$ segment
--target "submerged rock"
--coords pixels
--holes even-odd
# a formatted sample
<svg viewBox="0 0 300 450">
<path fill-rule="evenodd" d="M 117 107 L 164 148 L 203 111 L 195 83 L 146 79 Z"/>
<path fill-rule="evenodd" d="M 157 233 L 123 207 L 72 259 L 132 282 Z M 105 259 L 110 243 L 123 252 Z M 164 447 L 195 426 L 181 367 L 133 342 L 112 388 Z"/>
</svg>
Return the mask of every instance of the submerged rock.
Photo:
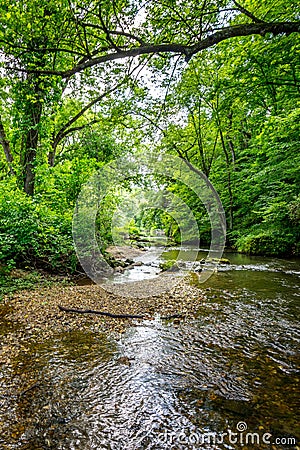
<svg viewBox="0 0 300 450">
<path fill-rule="evenodd" d="M 128 365 L 126 366 L 131 366 L 131 363 L 128 357 L 126 356 L 121 356 L 123 357 L 119 357 L 117 360 L 117 363 L 119 364 Z"/>
</svg>

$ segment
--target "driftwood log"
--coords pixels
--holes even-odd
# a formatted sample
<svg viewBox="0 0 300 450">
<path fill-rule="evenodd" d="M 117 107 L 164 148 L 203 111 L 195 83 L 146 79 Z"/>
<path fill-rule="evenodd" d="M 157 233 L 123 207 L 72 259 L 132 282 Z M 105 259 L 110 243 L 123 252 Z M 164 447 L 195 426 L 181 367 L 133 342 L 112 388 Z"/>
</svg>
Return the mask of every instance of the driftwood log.
<svg viewBox="0 0 300 450">
<path fill-rule="evenodd" d="M 108 317 L 113 318 L 123 319 L 127 318 L 144 319 L 145 317 L 146 316 L 139 315 L 119 314 L 115 314 L 107 312 L 87 309 L 83 310 L 82 309 L 68 308 L 59 305 L 58 308 L 59 306 L 60 311 L 76 313 L 85 314 L 94 314 Z"/>
<path fill-rule="evenodd" d="M 141 315 L 119 314 L 115 314 L 103 311 L 99 311 L 88 309 L 82 310 L 84 309 L 71 308 L 67 308 L 60 305 L 58 307 L 60 311 L 73 313 L 86 314 L 94 314 L 108 317 L 112 318 L 123 319 L 145 319 L 146 317 L 145 315 Z M 178 314 L 173 314 L 175 315 L 164 316 L 160 318 L 164 320 L 178 319 L 183 317 L 182 315 Z"/>
</svg>

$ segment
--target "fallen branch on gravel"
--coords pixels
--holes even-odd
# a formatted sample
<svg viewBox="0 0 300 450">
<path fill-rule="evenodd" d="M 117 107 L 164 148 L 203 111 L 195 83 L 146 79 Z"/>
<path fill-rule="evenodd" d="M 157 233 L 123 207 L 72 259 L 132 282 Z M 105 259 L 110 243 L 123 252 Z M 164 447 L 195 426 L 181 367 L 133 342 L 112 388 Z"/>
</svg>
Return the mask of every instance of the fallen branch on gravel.
<svg viewBox="0 0 300 450">
<path fill-rule="evenodd" d="M 112 318 L 127 319 L 125 318 L 143 319 L 146 317 L 141 315 L 120 314 L 113 314 L 108 312 L 92 310 L 88 309 L 85 310 L 72 308 L 66 308 L 62 306 L 58 305 L 60 311 L 77 313 L 84 314 L 95 314 L 104 316 Z"/>
<path fill-rule="evenodd" d="M 67 308 L 60 305 L 58 305 L 59 310 L 65 312 L 69 312 L 83 314 L 94 314 L 108 317 L 112 318 L 125 319 L 145 319 L 146 317 L 147 316 L 141 315 L 119 314 L 115 314 L 107 312 L 87 309 L 85 310 L 73 308 Z M 164 320 L 169 320 L 173 319 L 182 318 L 183 316 L 179 314 L 173 314 L 175 315 L 162 316 L 161 319 Z"/>
</svg>

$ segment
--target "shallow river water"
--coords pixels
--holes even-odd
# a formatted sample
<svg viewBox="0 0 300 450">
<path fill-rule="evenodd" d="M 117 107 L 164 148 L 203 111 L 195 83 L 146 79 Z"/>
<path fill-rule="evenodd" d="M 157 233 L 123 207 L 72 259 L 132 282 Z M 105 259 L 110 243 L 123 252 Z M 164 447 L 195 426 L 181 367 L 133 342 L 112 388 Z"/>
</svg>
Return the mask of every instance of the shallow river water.
<svg viewBox="0 0 300 450">
<path fill-rule="evenodd" d="M 11 373 L 0 371 L 0 382 L 2 386 L 13 376 L 32 388 L 13 398 L 0 398 L 0 421 L 8 426 L 16 441 L 8 443 L 0 439 L 0 449 L 40 450 L 44 449 L 79 450 L 114 449 L 118 450 L 159 449 L 296 449 L 300 442 L 299 419 L 299 347 L 300 261 L 253 257 L 230 253 L 224 255 L 232 264 L 222 266 L 200 289 L 206 289 L 207 298 L 200 309 L 198 317 L 188 321 L 163 321 L 158 317 L 152 321 L 137 322 L 117 341 L 106 336 L 87 332 L 67 332 L 40 345 L 34 345 L 13 364 Z M 176 257 L 176 250 L 171 250 L 163 256 L 167 259 Z"/>
</svg>

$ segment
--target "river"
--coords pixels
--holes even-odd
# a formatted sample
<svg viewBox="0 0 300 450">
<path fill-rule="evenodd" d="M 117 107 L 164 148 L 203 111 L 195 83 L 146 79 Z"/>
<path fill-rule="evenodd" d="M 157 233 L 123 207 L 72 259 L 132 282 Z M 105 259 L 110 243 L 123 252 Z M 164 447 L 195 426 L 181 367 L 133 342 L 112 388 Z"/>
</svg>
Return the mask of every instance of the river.
<svg viewBox="0 0 300 450">
<path fill-rule="evenodd" d="M 220 266 L 218 270 L 200 289 L 205 289 L 206 298 L 197 317 L 188 321 L 164 321 L 159 318 L 136 323 L 118 340 L 96 333 L 71 331 L 38 345 L 34 345 L 13 364 L 10 372 L 0 370 L 0 381 L 2 388 L 13 377 L 32 387 L 13 398 L 0 398 L 0 423 L 8 428 L 16 441 L 7 443 L 0 435 L 0 449 L 43 450 L 87 450 L 110 449 L 120 450 L 183 449 L 296 449 L 300 439 L 299 420 L 299 299 L 300 261 L 248 256 L 228 252 L 224 257 L 230 259 L 230 264 Z M 171 249 L 163 254 L 164 259 L 175 259 L 179 250 Z M 134 268 L 136 275 L 140 280 L 142 268 Z M 191 250 L 187 249 L 185 260 L 189 260 Z M 199 259 L 206 255 L 199 253 Z"/>
</svg>

